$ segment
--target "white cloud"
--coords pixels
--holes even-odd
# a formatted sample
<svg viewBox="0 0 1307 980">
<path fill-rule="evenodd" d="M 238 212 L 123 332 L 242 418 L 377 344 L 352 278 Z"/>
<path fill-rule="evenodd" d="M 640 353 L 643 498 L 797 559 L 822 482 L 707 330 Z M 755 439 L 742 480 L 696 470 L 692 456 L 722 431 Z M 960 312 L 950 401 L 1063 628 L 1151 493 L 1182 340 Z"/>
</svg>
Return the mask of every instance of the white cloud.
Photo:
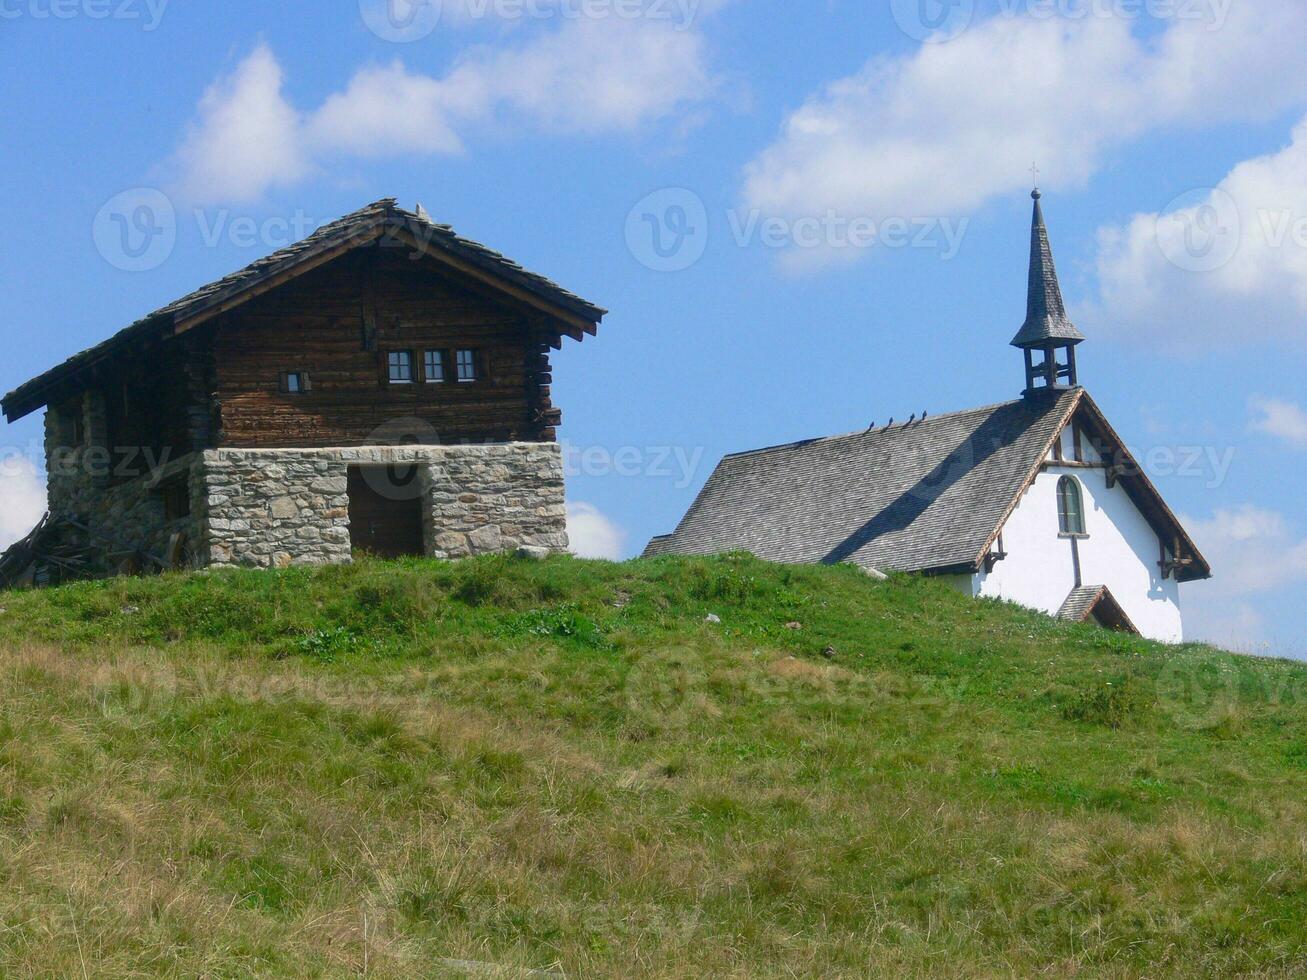
<svg viewBox="0 0 1307 980">
<path fill-rule="evenodd" d="M 311 119 L 306 137 L 314 146 L 351 152 L 363 156 L 389 156 L 403 152 L 458 153 L 464 146 L 452 126 L 460 108 L 452 86 L 424 75 L 409 73 L 398 60 L 388 66 L 366 68 L 355 74 L 344 91 L 331 95 Z"/>
<path fill-rule="evenodd" d="M 1210 519 L 1187 522 L 1196 540 L 1213 566 L 1220 594 L 1225 597 L 1245 597 L 1278 589 L 1307 580 L 1307 537 L 1302 537 L 1281 513 L 1245 504 L 1237 509 L 1218 509 Z"/>
<path fill-rule="evenodd" d="M 1307 411 L 1294 403 L 1277 399 L 1253 398 L 1251 405 L 1257 415 L 1253 420 L 1251 426 L 1253 430 L 1274 436 L 1302 448 L 1307 448 Z"/>
<path fill-rule="evenodd" d="M 1047 187 L 1077 187 L 1098 171 L 1106 153 L 1159 125 L 1209 125 L 1229 118 L 1268 114 L 1307 100 L 1307 77 L 1297 70 L 1299 39 L 1307 29 L 1307 8 L 1294 0 L 1278 0 L 1265 4 L 1236 4 L 1219 31 L 1201 21 L 1176 19 L 1154 40 L 1133 32 L 1131 18 L 1095 16 L 1074 20 L 998 15 L 945 44 L 927 44 L 906 58 L 874 58 L 857 74 L 831 83 L 787 119 L 780 138 L 748 165 L 744 193 L 745 203 L 768 214 L 791 218 L 829 213 L 876 219 L 935 217 L 970 211 L 996 196 L 1028 188 L 1030 161 L 1039 161 Z"/>
<path fill-rule="evenodd" d="M 1240 163 L 1215 187 L 1185 195 L 1162 213 L 1135 215 L 1125 226 L 1100 229 L 1097 264 L 1100 289 L 1099 312 L 1102 328 L 1133 336 L 1166 340 L 1173 346 L 1252 343 L 1282 338 L 1300 342 L 1307 338 L 1303 325 L 1307 312 L 1307 122 L 1306 118 L 1294 128 L 1289 146 L 1277 152 Z"/>
<path fill-rule="evenodd" d="M 1185 609 L 1186 630 L 1190 637 L 1249 652 L 1276 652 L 1278 648 L 1265 647 L 1267 624 L 1255 607 L 1257 597 L 1296 587 L 1307 581 L 1307 539 L 1280 513 L 1251 505 L 1217 511 L 1207 520 L 1183 519 L 1213 567 L 1214 579 L 1188 587 Z"/>
<path fill-rule="evenodd" d="M 553 21 L 608 18 L 631 20 L 647 19 L 668 22 L 682 30 L 691 26 L 697 19 L 715 12 L 733 0 L 590 0 L 586 3 L 574 0 L 445 0 L 440 8 L 442 21 L 464 27 L 479 23 L 503 27 L 519 26 L 532 21 Z"/>
<path fill-rule="evenodd" d="M 706 97 L 713 87 L 705 66 L 702 37 L 656 22 L 613 19 L 585 19 L 566 22 L 562 29 L 510 50 L 475 50 L 442 79 L 409 72 L 399 60 L 383 68 L 370 67 L 357 72 L 344 92 L 331 96 L 309 123 L 309 141 L 317 146 L 376 156 L 411 151 L 446 153 L 461 151 L 463 144 L 453 127 L 507 116 L 547 133 L 628 131 Z"/>
<path fill-rule="evenodd" d="M 710 96 L 714 86 L 706 66 L 706 52 L 702 35 L 692 30 L 679 30 L 667 22 L 605 18 L 576 20 L 524 47 L 465 63 L 451 74 L 451 80 L 466 86 L 487 86 L 504 106 L 543 131 L 589 133 L 632 130 Z"/>
<path fill-rule="evenodd" d="M 183 190 L 193 199 L 208 203 L 254 199 L 272 186 L 302 179 L 332 153 L 374 157 L 462 152 L 468 132 L 497 127 L 506 132 L 532 130 L 548 134 L 633 132 L 707 100 L 715 90 L 702 34 L 668 20 L 603 17 L 568 19 L 512 47 L 478 46 L 465 53 L 447 73 L 438 78 L 410 70 L 401 61 L 364 67 L 316 110 L 296 111 L 282 93 L 282 69 L 267 45 L 261 45 L 228 77 L 213 84 L 200 103 L 199 115 L 178 152 Z"/>
<path fill-rule="evenodd" d="M 8 456 L 0 458 L 0 550 L 5 549 L 32 530 L 46 511 L 46 487 L 37 469 L 28 458 L 20 456 Z"/>
<path fill-rule="evenodd" d="M 622 559 L 626 534 L 621 528 L 605 516 L 592 504 L 576 502 L 567 504 L 567 522 L 570 541 L 570 549 L 577 557 L 617 561 Z"/>
<path fill-rule="evenodd" d="M 291 182 L 303 177 L 310 167 L 301 142 L 300 119 L 282 93 L 283 72 L 268 45 L 261 43 L 233 72 L 212 84 L 200 100 L 197 120 L 192 124 L 177 154 L 184 172 L 183 191 L 190 198 L 202 201 L 246 201 L 259 197 L 269 186 Z"/>
</svg>

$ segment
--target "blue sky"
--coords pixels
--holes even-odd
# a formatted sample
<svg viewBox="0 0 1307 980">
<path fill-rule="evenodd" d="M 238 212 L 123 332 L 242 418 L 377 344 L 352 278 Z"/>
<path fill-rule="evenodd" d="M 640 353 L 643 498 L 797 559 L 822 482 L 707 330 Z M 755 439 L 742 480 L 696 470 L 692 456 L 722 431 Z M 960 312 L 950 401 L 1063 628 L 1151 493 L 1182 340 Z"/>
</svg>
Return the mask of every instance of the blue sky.
<svg viewBox="0 0 1307 980">
<path fill-rule="evenodd" d="M 1290 0 L 900 0 L 798 4 L 769 0 L 465 0 L 187 4 L 162 0 L 0 0 L 0 81 L 4 90 L 0 321 L 7 336 L 0 386 L 6 390 L 158 306 L 366 202 L 394 195 L 612 310 L 598 336 L 556 357 L 555 399 L 564 409 L 577 537 L 595 553 L 628 555 L 674 525 L 722 453 L 1013 398 L 1023 384 L 1019 354 L 1005 345 L 1023 319 L 1032 161 L 1038 163 L 1052 239 L 1072 317 L 1090 339 L 1081 349 L 1081 377 L 1194 532 L 1219 577 L 1185 590 L 1190 631 L 1249 649 L 1307 656 L 1307 524 L 1299 488 L 1307 474 L 1307 385 L 1302 376 L 1307 299 L 1307 86 L 1299 60 L 1307 8 Z M 21 455 L 39 455 L 39 417 L 4 429 L 0 493 L 0 543 L 23 532 L 39 507 L 40 479 Z M 122 250 L 143 201 L 175 228 L 138 256 Z"/>
</svg>

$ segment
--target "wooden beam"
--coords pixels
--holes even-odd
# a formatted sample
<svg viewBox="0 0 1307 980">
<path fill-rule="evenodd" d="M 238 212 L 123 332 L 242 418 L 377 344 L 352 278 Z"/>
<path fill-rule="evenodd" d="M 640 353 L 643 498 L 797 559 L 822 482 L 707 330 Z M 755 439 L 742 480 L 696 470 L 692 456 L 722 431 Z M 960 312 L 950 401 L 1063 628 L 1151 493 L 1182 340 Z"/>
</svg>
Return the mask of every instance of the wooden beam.
<svg viewBox="0 0 1307 980">
<path fill-rule="evenodd" d="M 1106 485 L 1107 489 L 1114 489 L 1124 474 L 1125 476 L 1125 468 L 1118 461 L 1116 454 L 1114 453 L 1109 457 L 1109 461 L 1106 465 Z"/>
<path fill-rule="evenodd" d="M 407 228 L 402 228 L 392 232 L 391 236 L 405 241 L 422 254 L 451 267 L 470 278 L 508 295 L 548 315 L 553 319 L 566 325 L 563 332 L 579 342 L 587 334 L 593 334 L 597 331 L 595 322 L 549 302 L 499 276 L 495 276 L 475 265 L 451 254 L 444 250 L 430 247 L 430 243 L 422 241 Z"/>
<path fill-rule="evenodd" d="M 1191 556 L 1194 573 L 1181 581 L 1210 577 L 1210 566 L 1146 474 L 1134 461 L 1124 443 L 1097 406 L 1087 394 L 1082 393 L 1080 404 L 1085 412 L 1089 432 L 1097 445 L 1101 446 L 1100 453 L 1114 465 L 1108 472 L 1108 486 L 1113 487 L 1119 481 L 1131 499 L 1159 534 L 1174 534 L 1182 544 L 1183 550 Z M 1130 464 L 1129 468 L 1119 464 L 1122 458 Z"/>
<path fill-rule="evenodd" d="M 243 289 L 237 289 L 225 298 L 199 312 L 176 323 L 173 329 L 173 336 L 184 333 L 221 314 L 229 311 L 357 248 L 381 237 L 384 232 L 383 226 L 379 225 L 367 232 L 351 236 L 344 241 L 295 262 L 278 272 Z"/>
<path fill-rule="evenodd" d="M 375 295 L 375 250 L 360 267 L 362 307 L 362 344 L 364 352 L 377 352 L 377 335 L 378 313 Z"/>
</svg>

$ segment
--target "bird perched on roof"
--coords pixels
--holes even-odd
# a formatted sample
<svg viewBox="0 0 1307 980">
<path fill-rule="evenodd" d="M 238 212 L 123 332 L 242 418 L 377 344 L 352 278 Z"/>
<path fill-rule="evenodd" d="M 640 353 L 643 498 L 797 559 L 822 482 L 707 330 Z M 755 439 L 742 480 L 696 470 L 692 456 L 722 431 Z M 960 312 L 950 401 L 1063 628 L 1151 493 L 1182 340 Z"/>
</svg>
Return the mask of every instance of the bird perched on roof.
<svg viewBox="0 0 1307 980">
<path fill-rule="evenodd" d="M 910 418 L 908 423 L 909 425 L 913 423 L 916 419 L 916 415 L 917 414 L 913 413 Z"/>
</svg>

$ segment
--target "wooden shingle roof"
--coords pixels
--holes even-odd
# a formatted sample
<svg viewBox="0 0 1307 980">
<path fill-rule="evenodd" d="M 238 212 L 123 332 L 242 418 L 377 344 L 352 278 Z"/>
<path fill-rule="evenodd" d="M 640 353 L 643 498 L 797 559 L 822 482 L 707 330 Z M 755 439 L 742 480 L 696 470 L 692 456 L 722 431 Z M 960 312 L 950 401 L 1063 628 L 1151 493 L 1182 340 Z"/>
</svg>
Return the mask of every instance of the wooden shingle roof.
<svg viewBox="0 0 1307 980">
<path fill-rule="evenodd" d="M 1072 590 L 1057 613 L 1058 618 L 1073 622 L 1083 622 L 1088 619 L 1106 587 L 1103 586 L 1079 586 Z"/>
<path fill-rule="evenodd" d="M 105 341 L 82 352 L 15 389 L 2 399 L 3 412 L 11 422 L 45 405 L 49 390 L 123 347 L 180 333 L 209 316 L 216 315 L 259 293 L 354 248 L 382 240 L 440 258 L 471 274 L 479 274 L 540 303 L 566 324 L 566 333 L 577 338 L 593 332 L 607 311 L 591 303 L 483 245 L 458 235 L 449 225 L 432 222 L 425 216 L 399 208 L 393 198 L 384 198 L 325 225 L 302 240 L 270 254 L 237 271 L 205 285 L 134 322 Z"/>
<path fill-rule="evenodd" d="M 806 441 L 725 457 L 675 531 L 652 540 L 644 554 L 649 557 L 667 554 L 700 555 L 747 550 L 762 559 L 787 563 L 853 563 L 864 567 L 909 572 L 978 571 L 1005 524 L 1048 459 L 1053 444 L 1073 415 L 1082 420 L 1116 460 L 1118 480 L 1165 542 L 1178 544 L 1177 556 L 1187 560 L 1177 573 L 1181 580 L 1210 577 L 1210 568 L 1183 528 L 1082 388 L 1045 390 L 1019 400 L 858 433 Z"/>
<path fill-rule="evenodd" d="M 1109 589 L 1104 585 L 1077 586 L 1071 591 L 1057 614 L 1057 618 L 1070 622 L 1083 623 L 1089 621 L 1092 617 L 1104 625 L 1108 625 L 1119 630 L 1139 635 L 1139 631 Z"/>
<path fill-rule="evenodd" d="M 1040 193 L 1037 189 L 1032 195 L 1034 202 L 1032 222 L 1028 287 L 1027 318 L 1010 345 L 1021 348 L 1038 347 L 1051 341 L 1074 345 L 1084 341 L 1084 336 L 1071 322 L 1067 316 L 1040 201 Z"/>
<path fill-rule="evenodd" d="M 813 440 L 725 457 L 674 534 L 653 541 L 646 554 L 707 554 L 743 549 L 767 560 L 798 563 L 835 563 L 845 561 L 886 570 L 917 571 L 974 568 L 983 558 L 997 532 L 1076 406 L 1080 391 L 1070 390 L 853 434 Z"/>
</svg>

